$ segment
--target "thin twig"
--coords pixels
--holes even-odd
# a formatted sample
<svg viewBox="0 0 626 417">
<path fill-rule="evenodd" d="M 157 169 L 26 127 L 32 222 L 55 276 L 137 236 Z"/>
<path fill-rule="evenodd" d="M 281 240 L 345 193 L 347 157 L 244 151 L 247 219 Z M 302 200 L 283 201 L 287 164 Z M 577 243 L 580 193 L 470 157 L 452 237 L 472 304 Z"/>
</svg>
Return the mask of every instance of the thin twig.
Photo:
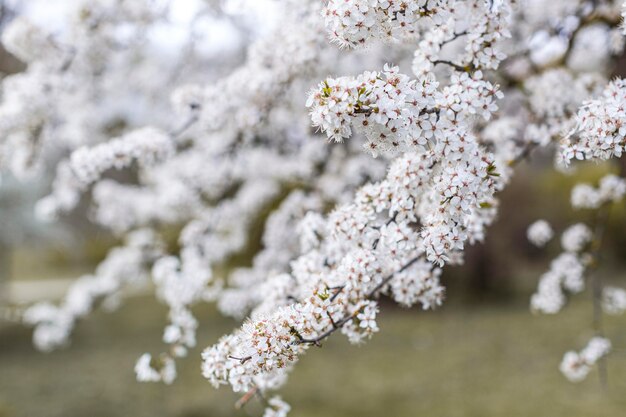
<svg viewBox="0 0 626 417">
<path fill-rule="evenodd" d="M 258 387 L 254 386 L 236 402 L 235 407 L 238 410 L 243 408 L 256 394 L 259 390 Z"/>
<path fill-rule="evenodd" d="M 596 337 L 604 337 L 603 316 L 601 301 L 603 288 L 602 277 L 596 272 L 590 273 L 590 279 L 592 284 L 593 312 L 593 326 Z M 594 264 L 598 264 L 607 224 L 610 212 L 610 204 L 606 204 L 599 208 L 595 221 L 594 238 L 592 245 L 592 249 L 591 253 Z M 608 370 L 605 356 L 598 361 L 599 377 L 601 386 L 605 391 L 608 386 Z"/>
<path fill-rule="evenodd" d="M 454 36 L 442 42 L 440 45 L 442 47 L 447 44 L 457 39 L 462 36 L 466 35 L 469 33 L 466 31 L 462 31 L 462 32 L 454 34 Z"/>
<path fill-rule="evenodd" d="M 453 68 L 458 71 L 463 72 L 468 72 L 467 68 L 460 65 L 447 60 L 436 60 L 432 62 L 434 66 L 441 64 L 447 65 Z"/>
<path fill-rule="evenodd" d="M 241 358 L 230 355 L 229 354 L 228 358 L 239 361 L 242 363 L 240 364 L 245 364 L 247 361 L 252 359 L 252 357 L 250 356 L 245 357 Z"/>
<path fill-rule="evenodd" d="M 520 154 L 516 156 L 513 160 L 509 161 L 508 164 L 511 167 L 515 166 L 524 160 L 529 157 L 533 150 L 538 146 L 537 144 L 533 142 L 528 142 Z"/>
<path fill-rule="evenodd" d="M 175 138 L 179 137 L 182 134 L 189 128 L 197 122 L 199 118 L 198 115 L 193 115 L 182 125 L 180 127 L 169 132 L 170 135 Z"/>
<path fill-rule="evenodd" d="M 319 346 L 321 342 L 327 338 L 337 330 L 341 328 L 348 323 L 355 317 L 359 310 L 345 316 L 337 321 L 331 320 L 333 327 L 315 338 L 311 339 L 305 339 L 300 336 L 295 344 L 309 344 Z M 384 278 L 380 283 L 369 292 L 366 298 L 370 300 L 376 297 L 377 293 L 392 280 L 395 275 L 404 271 L 407 269 L 420 259 L 423 257 L 417 256 L 405 264 L 398 270 Z"/>
</svg>

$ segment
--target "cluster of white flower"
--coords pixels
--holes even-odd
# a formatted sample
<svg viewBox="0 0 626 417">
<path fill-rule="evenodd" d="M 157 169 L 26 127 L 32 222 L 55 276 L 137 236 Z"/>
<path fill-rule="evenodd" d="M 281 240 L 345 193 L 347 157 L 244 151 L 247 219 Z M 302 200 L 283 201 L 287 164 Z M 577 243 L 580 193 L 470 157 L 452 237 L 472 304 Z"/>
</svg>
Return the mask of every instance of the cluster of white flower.
<svg viewBox="0 0 626 417">
<path fill-rule="evenodd" d="M 232 129 L 247 137 L 257 134 L 266 134 L 268 130 L 260 129 L 270 127 L 272 132 L 280 131 L 282 127 L 293 130 L 293 113 L 306 117 L 303 111 L 293 109 L 302 105 L 302 92 L 300 83 L 313 73 L 318 74 L 324 72 L 328 61 L 333 62 L 337 59 L 336 51 L 327 48 L 323 29 L 319 23 L 319 14 L 322 6 L 321 2 L 309 0 L 280 0 L 278 11 L 280 24 L 276 24 L 272 31 L 257 39 L 248 48 L 246 61 L 227 76 L 202 87 L 194 86 L 185 86 L 175 92 L 174 99 L 175 105 L 182 114 L 198 114 L 202 126 L 211 131 L 224 132 Z M 272 120 L 271 116 L 288 120 Z M 291 92 L 298 97 L 290 96 Z"/>
<path fill-rule="evenodd" d="M 587 225 L 580 223 L 571 226 L 564 231 L 561 236 L 561 245 L 565 251 L 552 261 L 549 270 L 541 276 L 537 291 L 531 298 L 531 308 L 535 311 L 547 314 L 554 314 L 559 312 L 565 304 L 567 299 L 564 290 L 573 293 L 581 293 L 585 288 L 584 275 L 586 267 L 589 261 L 588 247 L 593 238 L 593 233 Z M 543 246 L 549 239 L 545 239 L 548 235 L 552 238 L 552 231 L 547 224 L 538 221 L 529 228 L 529 239 L 534 242 L 543 242 L 537 246 Z M 532 230 L 537 235 L 530 235 Z"/>
<path fill-rule="evenodd" d="M 617 78 L 607 86 L 601 98 L 586 102 L 577 113 L 575 130 L 563 141 L 560 155 L 563 162 L 568 163 L 573 159 L 583 160 L 588 159 L 608 159 L 612 157 L 621 157 L 626 141 L 626 126 L 623 122 L 626 118 L 626 81 Z"/>
<path fill-rule="evenodd" d="M 578 382 L 585 379 L 595 364 L 601 359 L 608 355 L 611 350 L 611 343 L 608 339 L 601 337 L 594 337 L 589 342 L 585 348 L 581 352 L 570 351 L 565 354 L 560 365 L 560 369 L 567 379 L 573 382 Z"/>
<path fill-rule="evenodd" d="M 407 76 L 398 73 L 398 68 L 385 66 L 384 73 L 368 72 L 354 79 L 347 77 L 326 80 L 309 97 L 307 105 L 312 108 L 312 118 L 314 125 L 319 126 L 332 140 L 340 141 L 352 135 L 352 125 L 369 139 L 364 146 L 375 156 L 381 153 L 393 154 L 410 151 L 423 151 L 441 142 L 451 140 L 450 136 L 464 134 L 462 121 L 477 114 L 488 121 L 497 107 L 494 100 L 503 97 L 498 87 L 483 79 L 480 71 L 473 74 L 452 75 L 448 86 L 439 91 L 437 82 L 434 77 L 412 80 Z M 453 148 L 449 152 L 454 153 Z"/>
<path fill-rule="evenodd" d="M 441 24 L 449 17 L 456 2 L 439 0 L 419 0 L 410 2 L 394 0 L 356 0 L 352 1 L 338 0 L 329 0 L 322 13 L 325 18 L 326 27 L 332 40 L 342 47 L 357 47 L 366 45 L 373 38 L 389 41 L 415 36 L 419 31 L 419 25 L 425 20 L 435 24 Z"/>
<path fill-rule="evenodd" d="M 144 353 L 136 363 L 135 370 L 137 376 L 137 380 L 143 382 L 163 382 L 170 385 L 175 380 L 177 375 L 174 361 L 170 358 L 166 356 L 162 357 L 157 360 L 153 359 L 151 355 Z"/>
<path fill-rule="evenodd" d="M 403 306 L 408 307 L 412 306 L 418 303 L 422 305 L 424 309 L 431 309 L 436 307 L 442 303 L 444 296 L 444 289 L 439 281 L 441 270 L 437 268 L 433 269 L 430 263 L 423 260 L 418 260 L 408 268 L 401 272 L 396 274 L 394 278 L 391 282 L 391 292 L 394 300 Z"/>
<path fill-rule="evenodd" d="M 87 275 L 80 278 L 73 283 L 63 300 L 58 306 L 47 302 L 38 303 L 30 307 L 25 311 L 23 319 L 28 325 L 34 326 L 33 340 L 38 349 L 46 351 L 52 350 L 67 343 L 76 321 L 88 315 L 99 303 L 103 303 L 107 306 L 114 307 L 118 304 L 124 288 L 130 285 L 139 285 L 149 277 L 146 269 L 163 251 L 162 244 L 155 234 L 148 230 L 140 230 L 128 235 L 126 245 L 111 250 L 104 261 L 99 265 L 94 275 Z"/>
<path fill-rule="evenodd" d="M 597 209 L 608 203 L 619 202 L 623 198 L 626 193 L 626 180 L 616 175 L 609 174 L 601 179 L 599 183 L 599 187 L 595 188 L 589 184 L 582 183 L 575 186 L 572 191 L 571 196 L 571 203 L 574 208 L 581 209 Z"/>
<path fill-rule="evenodd" d="M 165 133 L 153 128 L 142 128 L 110 141 L 91 148 L 80 148 L 73 152 L 68 164 L 59 165 L 56 179 L 53 185 L 53 191 L 51 195 L 40 201 L 37 209 L 39 214 L 44 218 L 56 217 L 60 212 L 72 210 L 80 201 L 80 194 L 86 187 L 100 179 L 101 175 L 109 169 L 121 169 L 129 166 L 135 161 L 141 166 L 148 166 L 164 160 L 173 155 L 175 151 L 174 141 Z"/>
<path fill-rule="evenodd" d="M 529 55 L 531 61 L 536 65 L 541 67 L 545 67 L 556 63 L 564 57 L 568 50 L 568 41 L 566 38 L 559 36 L 552 36 L 546 31 L 542 31 L 537 33 L 530 39 L 529 44 L 531 51 Z"/>
<path fill-rule="evenodd" d="M 533 310 L 549 314 L 557 313 L 562 309 L 566 302 L 565 290 L 572 293 L 578 293 L 584 290 L 584 275 L 586 267 L 595 260 L 593 240 L 598 238 L 589 227 L 582 223 L 577 223 L 566 229 L 561 236 L 561 245 L 565 252 L 560 255 L 551 263 L 550 270 L 541 276 L 537 292 L 531 298 L 531 306 Z M 571 203 L 574 208 L 598 209 L 607 204 L 620 202 L 626 192 L 626 181 L 622 178 L 611 174 L 601 178 L 599 187 L 595 188 L 588 184 L 577 184 L 573 189 L 571 195 Z M 543 246 L 552 238 L 553 232 L 545 221 L 539 220 L 528 228 L 528 238 L 538 246 Z M 620 292 L 616 290 L 610 290 L 604 298 L 607 310 L 619 311 Z M 610 296 L 615 293 L 615 297 Z"/>
<path fill-rule="evenodd" d="M 542 247 L 546 245 L 554 236 L 554 232 L 552 228 L 548 222 L 544 220 L 538 220 L 529 226 L 527 230 L 527 237 L 529 241 L 538 247 Z"/>
<path fill-rule="evenodd" d="M 478 72 L 472 77 L 465 73 L 460 76 L 453 75 L 448 86 L 438 91 L 434 82 L 430 88 L 427 81 L 406 83 L 407 77 L 398 77 L 396 69 L 386 72 L 387 82 L 383 82 L 376 73 L 365 73 L 366 80 L 328 82 L 323 83 L 319 92 L 312 93 L 309 104 L 313 105 L 312 117 L 314 124 L 321 126 L 330 138 L 342 138 L 351 133 L 350 123 L 362 126 L 369 140 L 364 146 L 376 155 L 379 151 L 394 154 L 400 151 L 420 152 L 427 156 L 434 174 L 430 179 L 432 185 L 418 191 L 418 195 L 427 195 L 426 189 L 431 191 L 429 213 L 423 219 L 424 229 L 422 233 L 429 259 L 443 264 L 447 259 L 447 251 L 462 249 L 467 236 L 463 230 L 468 224 L 467 215 L 471 215 L 482 205 L 488 205 L 500 183 L 495 179 L 498 175 L 491 155 L 484 153 L 479 147 L 469 128 L 467 119 L 477 114 L 488 120 L 496 108 L 494 100 L 501 95 L 493 84 L 482 80 L 482 74 Z M 398 89 L 394 92 L 398 106 L 389 105 L 392 100 L 378 91 L 386 86 L 398 85 Z M 425 88 L 421 93 L 412 91 L 411 87 L 417 85 Z M 405 85 L 409 92 L 403 93 L 399 85 Z M 349 87 L 344 90 L 340 85 L 348 83 Z M 434 110 L 429 110 L 428 105 L 435 105 Z M 397 212 L 401 213 L 407 209 L 398 208 Z M 425 177 L 422 185 L 429 184 Z M 367 85 L 375 85 L 371 91 Z M 407 206 L 409 212 L 413 206 Z"/>
<path fill-rule="evenodd" d="M 177 180 L 161 181 L 155 189 L 133 185 L 127 185 L 108 179 L 103 179 L 94 186 L 92 196 L 94 204 L 93 217 L 94 221 L 113 231 L 116 235 L 121 235 L 139 225 L 149 224 L 151 219 L 173 224 L 188 218 L 202 206 L 198 194 Z"/>
<path fill-rule="evenodd" d="M 573 129 L 573 122 L 572 117 L 583 102 L 605 84 L 605 78 L 596 72 L 577 74 L 566 68 L 553 68 L 545 71 L 531 77 L 524 81 L 524 88 L 529 91 L 529 108 L 533 116 L 524 133 L 527 140 L 544 146 L 553 140 L 562 138 L 564 132 Z"/>
<path fill-rule="evenodd" d="M 26 13 L 12 20 L 3 32 L 2 41 L 5 48 L 29 65 L 25 71 L 7 76 L 2 83 L 3 96 L 0 105 L 0 134 L 5 139 L 0 146 L 0 159 L 3 169 L 19 177 L 43 173 L 63 155 L 78 147 L 105 141 L 110 137 L 113 126 L 137 126 L 164 120 L 169 87 L 166 83 L 178 69 L 172 65 L 164 65 L 163 58 L 152 53 L 146 29 L 165 17 L 163 4 L 158 6 L 147 0 L 124 0 L 117 3 L 106 0 L 82 1 L 59 3 L 59 11 L 67 16 L 68 24 L 61 27 L 50 27 L 40 21 L 42 14 L 28 11 L 39 7 L 28 4 L 16 5 Z M 159 66 L 160 72 L 146 72 L 153 66 Z"/>
<path fill-rule="evenodd" d="M 169 316 L 171 324 L 166 327 L 163 338 L 165 342 L 173 346 L 174 356 L 185 356 L 188 348 L 195 347 L 195 331 L 197 327 L 197 322 L 188 308 L 201 298 L 210 297 L 211 291 L 209 284 L 213 279 L 211 270 L 202 264 L 202 260 L 190 250 L 186 250 L 181 255 L 181 261 L 174 257 L 163 257 L 156 262 L 152 270 L 153 279 L 158 290 L 158 295 L 170 308 Z"/>
<path fill-rule="evenodd" d="M 604 311 L 609 314 L 614 315 L 618 315 L 623 313 L 626 309 L 626 290 L 621 288 L 613 287 L 605 287 L 602 292 L 602 306 Z"/>
<path fill-rule="evenodd" d="M 251 268 L 239 268 L 232 272 L 229 281 L 229 287 L 220 294 L 218 306 L 223 313 L 240 319 L 244 317 L 255 307 L 255 314 L 262 314 L 266 309 L 271 310 L 277 305 L 288 301 L 291 287 L 291 278 L 284 273 L 288 271 L 289 263 L 299 252 L 301 247 L 306 251 L 306 243 L 301 241 L 301 234 L 293 232 L 298 228 L 306 213 L 310 213 L 309 220 L 317 212 L 321 206 L 321 202 L 317 196 L 307 195 L 300 191 L 294 191 L 282 202 L 280 206 L 266 221 L 267 227 L 262 239 L 264 248 L 255 255 Z"/>
<path fill-rule="evenodd" d="M 367 72 L 355 78 L 347 77 L 326 80 L 320 84 L 319 89 L 311 92 L 306 106 L 311 108 L 311 117 L 314 125 L 320 127 L 333 141 L 340 142 L 352 135 L 352 124 L 363 131 L 370 140 L 370 148 L 373 154 L 398 150 L 423 149 L 428 137 L 435 128 L 431 123 L 434 119 L 434 104 L 434 95 L 437 85 L 433 79 L 425 80 L 423 84 L 411 79 L 407 76 L 399 73 L 399 68 L 386 65 L 383 72 Z M 421 131 L 413 138 L 412 123 L 419 127 Z M 420 121 L 420 112 L 424 115 Z"/>
<path fill-rule="evenodd" d="M 363 132 L 369 141 L 363 146 L 375 156 L 381 153 L 393 154 L 410 151 L 421 151 L 441 139 L 445 142 L 447 134 L 463 134 L 456 130 L 458 122 L 478 114 L 488 121 L 497 109 L 495 100 L 503 97 L 498 87 L 484 79 L 480 70 L 471 73 L 457 65 L 452 66 L 463 70 L 461 75 L 453 74 L 448 85 L 439 91 L 439 82 L 432 73 L 416 69 L 415 62 L 426 62 L 416 57 L 413 70 L 419 78 L 413 80 L 409 77 L 399 73 L 399 68 L 386 66 L 383 72 L 367 72 L 355 78 L 345 77 L 324 80 L 318 88 L 310 93 L 307 105 L 311 110 L 313 123 L 326 133 L 329 138 L 338 142 L 351 136 L 353 126 L 357 132 Z M 505 56 L 494 52 L 490 65 L 481 66 L 494 69 Z M 505 16 L 498 16 L 499 27 L 493 30 L 502 38 L 507 32 L 500 33 Z M 436 41 L 422 41 L 417 51 L 423 51 Z M 467 44 L 471 46 L 477 37 L 468 36 Z M 483 50 L 484 44 L 471 48 L 474 52 Z M 483 40 L 485 44 L 491 45 L 491 41 Z"/>
<path fill-rule="evenodd" d="M 581 252 L 592 239 L 593 235 L 591 229 L 587 225 L 580 223 L 571 226 L 562 233 L 561 240 L 561 245 L 565 251 L 574 253 Z"/>
<path fill-rule="evenodd" d="M 265 411 L 263 417 L 286 417 L 291 409 L 290 405 L 285 402 L 278 396 L 274 396 L 268 400 L 268 406 Z"/>
<path fill-rule="evenodd" d="M 576 124 L 575 115 L 577 109 L 587 100 L 600 94 L 605 85 L 616 55 L 620 54 L 624 46 L 624 38 L 617 28 L 621 4 L 616 1 L 590 4 L 586 1 L 554 0 L 548 4 L 540 0 L 529 0 L 521 13 L 514 15 L 516 32 L 528 41 L 513 47 L 514 58 L 507 60 L 505 71 L 513 81 L 522 83 L 528 93 L 530 115 L 522 116 L 526 121 L 523 136 L 526 141 L 544 146 L 553 141 L 561 140 L 565 132 L 572 131 Z"/>
<path fill-rule="evenodd" d="M 103 172 L 111 168 L 120 169 L 128 166 L 131 162 L 136 161 L 142 165 L 150 165 L 164 160 L 174 153 L 174 145 L 171 139 L 164 133 L 152 128 L 144 128 L 124 135 L 124 136 L 96 146 L 92 148 L 80 148 L 71 154 L 70 163 L 70 168 L 75 177 L 76 181 L 83 185 L 89 184 L 98 180 Z"/>
<path fill-rule="evenodd" d="M 554 314 L 559 312 L 564 306 L 567 300 L 564 291 L 566 290 L 572 293 L 578 293 L 584 290 L 584 277 L 585 267 L 580 258 L 574 253 L 565 252 L 552 261 L 549 271 L 543 274 L 540 279 L 537 291 L 531 298 L 531 308 L 536 311 L 546 314 Z"/>
<path fill-rule="evenodd" d="M 53 52 L 58 48 L 47 34 L 42 31 L 40 27 L 36 26 L 24 17 L 18 17 L 2 32 L 2 43 L 11 53 L 24 62 L 29 62 L 34 61 Z"/>
</svg>

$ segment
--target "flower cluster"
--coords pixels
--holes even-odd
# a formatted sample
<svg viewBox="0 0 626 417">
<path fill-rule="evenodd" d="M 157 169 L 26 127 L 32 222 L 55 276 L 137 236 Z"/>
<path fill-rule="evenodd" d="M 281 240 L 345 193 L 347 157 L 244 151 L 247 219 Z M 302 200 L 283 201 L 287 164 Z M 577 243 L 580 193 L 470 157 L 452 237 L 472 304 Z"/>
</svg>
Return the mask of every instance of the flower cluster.
<svg viewBox="0 0 626 417">
<path fill-rule="evenodd" d="M 559 312 L 567 302 L 564 290 L 574 293 L 581 292 L 584 288 L 584 277 L 585 267 L 581 260 L 575 253 L 565 252 L 552 261 L 549 271 L 543 274 L 540 279 L 537 291 L 531 298 L 531 308 L 536 311 L 546 314 L 554 314 Z"/>
<path fill-rule="evenodd" d="M 330 0 L 322 12 L 325 19 L 325 24 L 332 41 L 343 47 L 356 47 L 363 46 L 372 39 L 380 39 L 385 41 L 398 40 L 418 34 L 420 21 L 425 20 L 437 24 L 444 22 L 451 14 L 451 9 L 455 2 L 450 2 L 439 0 L 421 0 L 408 2 L 395 0 L 357 0 L 353 1 L 337 0 Z"/>
<path fill-rule="evenodd" d="M 398 68 L 386 66 L 383 73 L 367 72 L 355 78 L 346 77 L 326 80 L 320 84 L 318 89 L 311 92 L 306 105 L 311 108 L 312 123 L 326 133 L 329 139 L 340 142 L 352 135 L 352 128 L 364 134 L 368 140 L 363 146 L 374 155 L 383 154 L 395 155 L 399 152 L 423 151 L 443 142 L 444 151 L 454 153 L 454 146 L 445 147 L 446 143 L 464 132 L 461 120 L 477 115 L 488 121 L 497 107 L 495 100 L 503 96 L 498 87 L 483 79 L 480 70 L 471 76 L 466 73 L 452 76 L 451 83 L 440 91 L 436 79 L 428 76 L 412 81 L 408 76 L 400 74 Z"/>
<path fill-rule="evenodd" d="M 129 166 L 135 161 L 141 166 L 148 166 L 163 161 L 174 154 L 175 146 L 170 136 L 165 133 L 153 128 L 142 128 L 110 141 L 91 148 L 82 147 L 73 152 L 68 164 L 60 165 L 54 185 L 52 194 L 39 202 L 38 210 L 42 217 L 54 217 L 61 211 L 67 211 L 73 209 L 79 201 L 81 191 L 101 178 L 103 173 L 110 169 L 121 169 Z"/>
<path fill-rule="evenodd" d="M 626 309 L 626 290 L 621 288 L 613 287 L 605 287 L 602 292 L 602 306 L 604 311 L 609 314 L 614 315 L 618 315 L 623 313 Z"/>
<path fill-rule="evenodd" d="M 562 233 L 561 240 L 561 244 L 564 250 L 572 253 L 581 252 L 591 240 L 593 236 L 591 229 L 587 225 L 580 223 L 571 226 Z"/>
<path fill-rule="evenodd" d="M 599 187 L 595 188 L 589 184 L 583 183 L 577 184 L 573 189 L 571 195 L 571 202 L 573 208 L 580 209 L 597 209 L 606 204 L 614 202 L 620 202 L 626 193 L 626 180 L 618 176 L 610 174 L 602 178 L 599 183 Z"/>
<path fill-rule="evenodd" d="M 575 130 L 563 141 L 560 155 L 563 162 L 567 163 L 573 159 L 583 160 L 588 159 L 607 159 L 621 156 L 626 142 L 626 126 L 623 122 L 626 118 L 626 82 L 621 79 L 616 79 L 609 84 L 604 91 L 602 97 L 585 103 L 577 113 Z"/>
<path fill-rule="evenodd" d="M 168 385 L 174 382 L 177 374 L 174 361 L 168 357 L 162 357 L 157 360 L 153 359 L 151 355 L 145 354 L 140 357 L 135 366 L 135 372 L 137 376 L 137 380 L 143 382 L 163 382 Z"/>
<path fill-rule="evenodd" d="M 554 235 L 554 231 L 548 222 L 544 220 L 538 220 L 529 226 L 527 230 L 527 237 L 529 241 L 538 247 L 543 247 L 551 240 Z"/>
<path fill-rule="evenodd" d="M 104 0 L 97 0 L 90 2 L 61 2 L 58 8 L 66 18 L 66 24 L 55 27 L 46 20 L 42 23 L 40 14 L 32 13 L 35 6 L 16 3 L 15 7 L 24 13 L 9 22 L 2 32 L 3 46 L 28 66 L 25 71 L 3 77 L 0 111 L 0 134 L 5 139 L 0 146 L 0 162 L 2 170 L 21 178 L 49 174 L 49 166 L 75 149 L 108 140 L 114 126 L 126 126 L 128 130 L 162 120 L 168 115 L 165 110 L 170 87 L 166 81 L 178 70 L 172 65 L 163 65 L 163 57 L 150 52 L 151 42 L 142 33 L 165 17 L 163 5 L 156 6 L 149 0 L 123 0 L 117 3 Z M 149 70 L 154 65 L 161 69 L 157 72 Z"/>
<path fill-rule="evenodd" d="M 51 39 L 42 29 L 23 17 L 18 17 L 9 24 L 2 34 L 2 43 L 7 49 L 11 53 L 24 62 L 29 62 L 34 61 L 51 53 L 58 52 L 58 48 Z"/>
<path fill-rule="evenodd" d="M 535 311 L 547 314 L 554 314 L 559 312 L 566 303 L 565 291 L 572 293 L 581 293 L 585 287 L 584 276 L 585 270 L 590 260 L 588 252 L 589 244 L 593 238 L 593 233 L 589 227 L 581 222 L 571 226 L 564 231 L 561 236 L 561 245 L 565 252 L 561 254 L 551 262 L 549 270 L 541 276 L 537 291 L 531 298 L 531 308 Z M 543 246 L 550 239 L 544 239 L 549 235 L 551 239 L 552 231 L 546 223 L 545 225 L 539 221 L 532 225 L 529 229 L 529 239 L 534 242 L 542 242 L 537 246 Z M 544 229 L 547 225 L 548 229 Z"/>
<path fill-rule="evenodd" d="M 399 68 L 386 65 L 383 72 L 367 72 L 355 78 L 347 77 L 326 80 L 320 84 L 319 89 L 311 92 L 306 106 L 311 108 L 311 118 L 314 125 L 319 127 L 332 140 L 340 142 L 352 135 L 352 126 L 366 135 L 370 143 L 365 146 L 375 155 L 381 152 L 416 150 L 422 149 L 435 128 L 433 124 L 435 120 L 434 95 L 437 85 L 434 79 L 425 79 L 423 83 L 411 79 L 407 76 L 399 73 Z"/>
<path fill-rule="evenodd" d="M 23 320 L 29 325 L 34 326 L 33 340 L 36 347 L 41 350 L 48 351 L 67 344 L 74 326 L 79 319 L 86 316 L 100 303 L 113 308 L 117 306 L 122 295 L 122 290 L 126 287 L 139 284 L 147 279 L 146 266 L 156 258 L 162 254 L 163 246 L 159 239 L 149 230 L 140 230 L 128 235 L 126 245 L 111 250 L 104 261 L 100 264 L 94 274 L 81 277 L 73 283 L 63 300 L 58 306 L 47 302 L 36 304 L 28 308 L 24 314 Z"/>
<path fill-rule="evenodd" d="M 185 356 L 188 348 L 194 347 L 196 343 L 195 332 L 198 324 L 188 307 L 205 297 L 210 297 L 211 289 L 209 285 L 213 279 L 212 272 L 190 251 L 186 251 L 181 254 L 181 261 L 173 257 L 162 257 L 154 265 L 152 272 L 154 282 L 157 287 L 159 296 L 170 308 L 169 318 L 171 323 L 166 327 L 163 337 L 164 342 L 173 346 L 174 356 Z"/>
<path fill-rule="evenodd" d="M 286 417 L 291 409 L 290 405 L 285 402 L 278 396 L 274 396 L 268 400 L 268 406 L 265 411 L 263 417 Z"/>
<path fill-rule="evenodd" d="M 560 365 L 560 369 L 567 379 L 573 382 L 578 382 L 584 380 L 591 370 L 594 365 L 601 359 L 605 357 L 611 350 L 611 343 L 608 339 L 601 337 L 594 337 L 589 342 L 585 348 L 581 352 L 570 351 L 565 354 Z"/>
<path fill-rule="evenodd" d="M 564 132 L 571 131 L 575 124 L 573 118 L 581 104 L 590 96 L 598 93 L 605 83 L 605 78 L 596 72 L 577 74 L 566 68 L 556 68 L 549 69 L 530 77 L 524 81 L 524 87 L 529 93 L 529 106 L 532 116 L 524 130 L 524 135 L 528 141 L 545 146 L 551 142 L 561 140 Z"/>
</svg>

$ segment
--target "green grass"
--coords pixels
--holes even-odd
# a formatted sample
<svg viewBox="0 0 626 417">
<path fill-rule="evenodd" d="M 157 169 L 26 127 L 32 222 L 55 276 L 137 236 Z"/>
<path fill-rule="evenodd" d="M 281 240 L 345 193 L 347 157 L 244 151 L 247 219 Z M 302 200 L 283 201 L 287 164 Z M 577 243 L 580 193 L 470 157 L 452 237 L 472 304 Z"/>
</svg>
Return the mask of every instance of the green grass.
<svg viewBox="0 0 626 417">
<path fill-rule="evenodd" d="M 381 332 L 364 346 L 351 346 L 339 334 L 321 348 L 311 349 L 298 365 L 282 395 L 293 407 L 292 416 L 340 416 L 379 417 L 383 416 L 510 417 L 546 416 L 553 417 L 620 417 L 626 415 L 626 356 L 615 355 L 609 359 L 609 392 L 602 392 L 595 372 L 581 384 L 568 383 L 557 370 L 564 350 L 583 347 L 590 334 L 590 305 L 582 300 L 567 308 L 563 314 L 550 317 L 530 315 L 525 304 L 504 306 L 449 306 L 437 312 L 404 311 L 385 305 L 380 322 Z M 97 313 L 78 327 L 72 347 L 49 354 L 36 353 L 31 346 L 29 331 L 18 327 L 0 328 L 0 417 L 97 417 L 134 416 L 207 417 L 261 415 L 259 405 L 251 404 L 243 411 L 235 411 L 233 405 L 238 397 L 225 388 L 214 390 L 200 375 L 199 348 L 181 363 L 180 380 L 170 387 L 135 383 L 132 369 L 135 359 L 147 349 L 157 354 L 161 350 L 160 337 L 166 311 L 148 298 L 130 300 L 118 313 Z M 208 345 L 237 325 L 218 316 L 211 307 L 202 307 L 197 312 L 203 326 L 198 337 L 200 346 Z M 616 346 L 626 346 L 626 317 L 607 320 L 607 329 Z"/>
</svg>

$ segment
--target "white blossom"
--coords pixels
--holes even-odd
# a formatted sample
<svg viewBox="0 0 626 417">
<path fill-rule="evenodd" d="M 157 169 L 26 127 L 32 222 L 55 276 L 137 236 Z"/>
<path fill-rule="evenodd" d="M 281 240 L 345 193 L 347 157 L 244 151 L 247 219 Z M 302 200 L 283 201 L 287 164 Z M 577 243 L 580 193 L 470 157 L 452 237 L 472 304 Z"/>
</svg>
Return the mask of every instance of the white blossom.
<svg viewBox="0 0 626 417">
<path fill-rule="evenodd" d="M 571 202 L 573 207 L 579 209 L 596 209 L 607 203 L 614 202 L 619 202 L 623 197 L 626 192 L 626 180 L 615 175 L 610 174 L 603 177 L 600 181 L 599 188 L 595 188 L 588 184 L 578 184 L 572 189 Z"/>
<path fill-rule="evenodd" d="M 291 407 L 278 396 L 274 396 L 268 400 L 268 406 L 264 412 L 263 417 L 286 417 L 291 409 Z"/>
<path fill-rule="evenodd" d="M 610 352 L 611 348 L 611 343 L 608 339 L 601 337 L 594 337 L 589 342 L 585 348 L 579 352 L 570 351 L 565 354 L 560 366 L 560 370 L 564 374 L 566 378 L 573 382 L 578 382 L 584 380 L 596 363 Z"/>
<path fill-rule="evenodd" d="M 564 252 L 552 261 L 550 267 L 549 271 L 543 274 L 540 279 L 537 291 L 531 298 L 531 308 L 536 311 L 547 314 L 554 314 L 560 311 L 567 301 L 565 290 L 574 293 L 578 293 L 584 290 L 585 286 L 584 278 L 585 266 L 582 261 L 575 253 L 569 252 Z"/>
<path fill-rule="evenodd" d="M 566 164 L 573 159 L 607 159 L 621 156 L 624 148 L 624 137 L 626 133 L 626 126 L 622 126 L 626 104 L 626 90 L 623 79 L 616 79 L 607 86 L 601 98 L 588 101 L 581 107 L 576 116 L 576 126 L 567 139 L 563 141 L 561 149 L 561 158 Z"/>
<path fill-rule="evenodd" d="M 527 236 L 528 240 L 536 246 L 541 247 L 545 246 L 545 244 L 551 240 L 554 235 L 554 231 L 548 222 L 544 220 L 538 220 L 529 226 L 527 230 Z"/>
<path fill-rule="evenodd" d="M 170 358 L 166 356 L 163 356 L 158 359 L 153 359 L 151 355 L 146 353 L 139 358 L 135 366 L 135 371 L 138 382 L 163 382 L 166 384 L 170 384 L 176 379 L 176 369 L 174 361 Z"/>
<path fill-rule="evenodd" d="M 592 232 L 589 227 L 582 223 L 578 223 L 569 227 L 569 228 L 564 231 L 561 237 L 561 244 L 564 250 L 571 252 L 579 252 L 584 249 L 585 245 L 590 242 L 593 236 Z"/>
<path fill-rule="evenodd" d="M 626 309 L 626 290 L 616 287 L 605 287 L 602 292 L 602 306 L 605 312 L 609 314 L 616 315 L 622 314 Z"/>
<path fill-rule="evenodd" d="M 13 54 L 20 59 L 26 62 L 34 61 L 59 52 L 56 45 L 51 41 L 49 36 L 39 27 L 34 24 L 24 17 L 17 17 L 2 31 L 2 44 Z"/>
</svg>

